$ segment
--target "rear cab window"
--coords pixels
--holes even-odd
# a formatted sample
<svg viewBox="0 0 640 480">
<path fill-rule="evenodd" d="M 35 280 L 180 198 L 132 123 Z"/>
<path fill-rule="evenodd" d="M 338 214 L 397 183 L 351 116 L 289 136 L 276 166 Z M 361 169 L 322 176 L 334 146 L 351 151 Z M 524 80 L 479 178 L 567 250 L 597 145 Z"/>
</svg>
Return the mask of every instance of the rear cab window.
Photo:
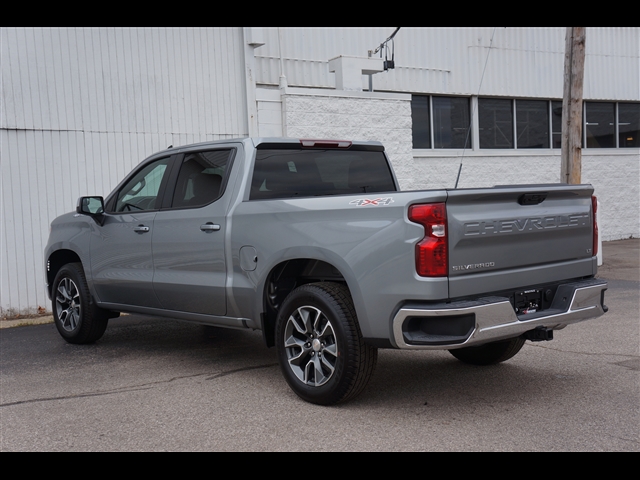
<svg viewBox="0 0 640 480">
<path fill-rule="evenodd" d="M 250 200 L 273 199 L 385 192 L 397 191 L 394 179 L 383 151 L 366 146 L 352 145 L 348 148 L 303 148 L 299 145 L 285 144 L 271 146 L 262 144 L 257 151 L 250 193 Z"/>
</svg>

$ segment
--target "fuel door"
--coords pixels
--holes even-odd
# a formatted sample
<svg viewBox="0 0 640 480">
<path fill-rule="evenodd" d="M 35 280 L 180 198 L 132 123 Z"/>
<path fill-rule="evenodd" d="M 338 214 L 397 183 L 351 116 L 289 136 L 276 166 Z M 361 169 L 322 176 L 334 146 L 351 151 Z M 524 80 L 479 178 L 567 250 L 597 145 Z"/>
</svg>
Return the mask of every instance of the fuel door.
<svg viewBox="0 0 640 480">
<path fill-rule="evenodd" d="M 254 271 L 256 268 L 258 259 L 256 249 L 250 246 L 243 246 L 240 250 L 240 264 L 241 268 L 245 271 Z"/>
</svg>

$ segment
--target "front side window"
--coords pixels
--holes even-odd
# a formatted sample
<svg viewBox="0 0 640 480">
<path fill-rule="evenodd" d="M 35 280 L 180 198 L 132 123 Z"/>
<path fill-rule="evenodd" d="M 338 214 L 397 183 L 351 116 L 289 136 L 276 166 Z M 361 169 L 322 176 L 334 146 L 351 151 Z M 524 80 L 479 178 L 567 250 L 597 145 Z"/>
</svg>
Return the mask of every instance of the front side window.
<svg viewBox="0 0 640 480">
<path fill-rule="evenodd" d="M 159 209 L 159 198 L 160 188 L 164 179 L 168 172 L 168 165 L 171 157 L 167 157 L 153 162 L 147 165 L 131 178 L 120 190 L 118 194 L 115 206 L 115 212 L 126 212 L 145 211 Z"/>
</svg>

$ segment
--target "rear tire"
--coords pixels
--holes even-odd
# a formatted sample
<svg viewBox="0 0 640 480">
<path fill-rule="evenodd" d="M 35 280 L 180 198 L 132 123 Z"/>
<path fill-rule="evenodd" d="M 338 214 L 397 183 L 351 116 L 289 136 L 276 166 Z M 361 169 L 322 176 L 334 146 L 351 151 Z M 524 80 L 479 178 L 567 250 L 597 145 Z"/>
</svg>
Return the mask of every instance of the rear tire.
<svg viewBox="0 0 640 480">
<path fill-rule="evenodd" d="M 63 266 L 57 273 L 52 286 L 52 308 L 55 324 L 61 336 L 68 342 L 74 344 L 86 344 L 96 342 L 104 333 L 108 324 L 109 312 L 97 307 L 92 300 L 82 265 L 78 263 L 71 263 Z"/>
<path fill-rule="evenodd" d="M 321 405 L 331 405 L 348 400 L 358 395 L 368 384 L 377 363 L 377 349 L 368 345 L 363 341 L 350 293 L 346 286 L 337 283 L 323 282 L 304 285 L 296 289 L 288 295 L 279 311 L 276 323 L 276 346 L 281 369 L 286 380 L 294 392 L 301 398 L 309 402 Z"/>
<path fill-rule="evenodd" d="M 474 365 L 490 365 L 500 363 L 510 359 L 520 351 L 525 342 L 523 336 L 510 339 L 489 343 L 483 345 L 450 350 L 449 351 L 454 357 L 463 362 Z"/>
</svg>

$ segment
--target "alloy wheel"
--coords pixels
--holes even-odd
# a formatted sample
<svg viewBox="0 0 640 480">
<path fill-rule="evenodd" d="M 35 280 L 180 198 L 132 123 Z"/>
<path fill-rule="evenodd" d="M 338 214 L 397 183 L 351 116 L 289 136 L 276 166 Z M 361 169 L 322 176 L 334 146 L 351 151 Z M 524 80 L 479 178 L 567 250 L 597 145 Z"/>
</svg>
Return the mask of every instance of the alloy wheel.
<svg viewBox="0 0 640 480">
<path fill-rule="evenodd" d="M 56 300 L 56 307 L 57 315 L 64 329 L 69 332 L 74 331 L 78 326 L 81 316 L 81 307 L 80 294 L 77 286 L 70 278 L 66 277 L 60 281 L 57 289 Z"/>
<path fill-rule="evenodd" d="M 320 309 L 310 306 L 303 306 L 298 308 L 289 316 L 284 331 L 284 344 L 289 366 L 297 378 L 306 385 L 317 387 L 321 386 L 328 382 L 334 374 L 338 357 L 338 349 L 334 329 L 326 315 Z"/>
</svg>

